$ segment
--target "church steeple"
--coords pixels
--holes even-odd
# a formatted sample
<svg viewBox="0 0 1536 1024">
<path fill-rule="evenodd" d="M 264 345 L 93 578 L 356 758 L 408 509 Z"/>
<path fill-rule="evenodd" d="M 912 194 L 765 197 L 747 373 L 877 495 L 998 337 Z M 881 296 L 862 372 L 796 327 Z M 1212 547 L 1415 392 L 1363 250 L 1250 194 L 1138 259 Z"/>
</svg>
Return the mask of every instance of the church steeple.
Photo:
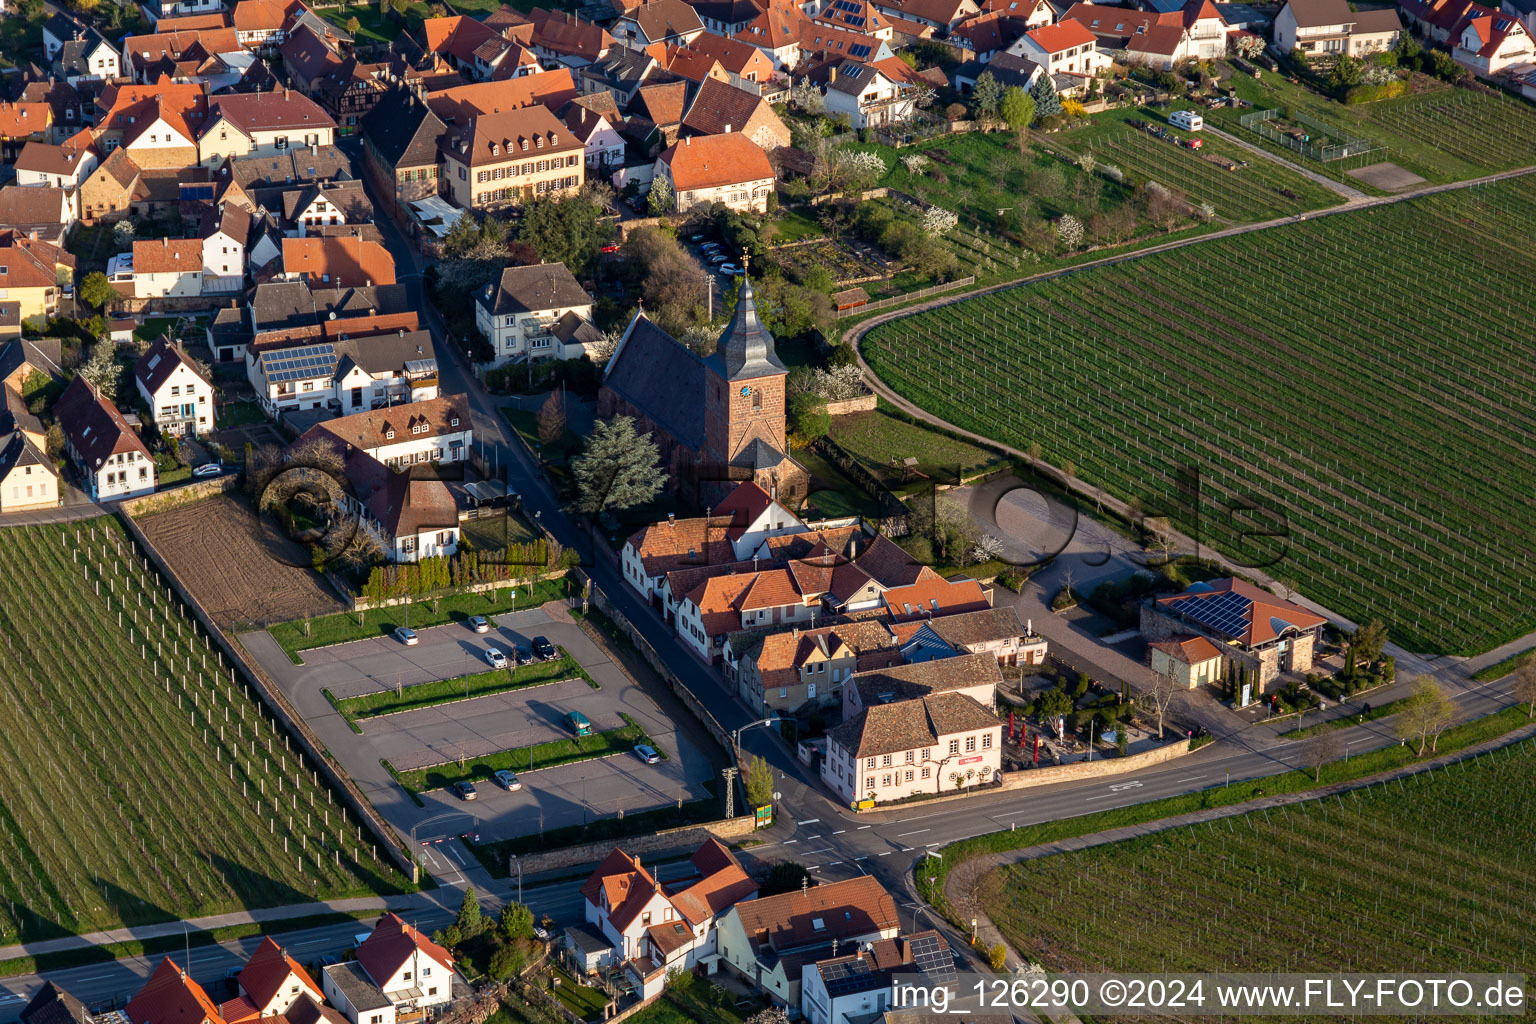
<svg viewBox="0 0 1536 1024">
<path fill-rule="evenodd" d="M 760 320 L 755 303 L 755 296 L 750 280 L 746 275 L 747 258 L 743 255 L 743 278 L 733 319 L 719 338 L 716 351 L 706 361 L 716 373 L 728 382 L 789 373 L 788 369 L 777 357 L 774 338 Z"/>
</svg>

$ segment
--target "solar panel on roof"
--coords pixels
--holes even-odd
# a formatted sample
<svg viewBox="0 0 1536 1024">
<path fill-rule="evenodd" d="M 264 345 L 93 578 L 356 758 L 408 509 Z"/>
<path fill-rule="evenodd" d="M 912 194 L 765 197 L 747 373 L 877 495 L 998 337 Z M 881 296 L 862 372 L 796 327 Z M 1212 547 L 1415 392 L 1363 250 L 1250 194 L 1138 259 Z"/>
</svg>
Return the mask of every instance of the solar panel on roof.
<svg viewBox="0 0 1536 1024">
<path fill-rule="evenodd" d="M 942 944 L 937 936 L 925 935 L 909 940 L 914 964 L 928 978 L 942 982 L 954 978 L 956 973 L 953 958 Z"/>
<path fill-rule="evenodd" d="M 853 958 L 844 962 L 825 965 L 822 969 L 823 982 L 830 996 L 860 990 L 869 986 L 871 982 L 871 972 L 868 962 L 861 958 Z"/>
<path fill-rule="evenodd" d="M 859 58 L 866 57 L 872 52 L 870 46 L 863 44 L 857 44 L 850 46 L 849 52 L 852 57 Z"/>
</svg>

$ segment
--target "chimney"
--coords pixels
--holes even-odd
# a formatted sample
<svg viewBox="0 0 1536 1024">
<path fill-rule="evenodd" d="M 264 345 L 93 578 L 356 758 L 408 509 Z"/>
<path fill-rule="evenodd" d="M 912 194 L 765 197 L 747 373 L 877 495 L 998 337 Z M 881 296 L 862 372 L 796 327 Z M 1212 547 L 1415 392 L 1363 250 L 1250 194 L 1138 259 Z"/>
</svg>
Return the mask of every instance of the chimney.
<svg viewBox="0 0 1536 1024">
<path fill-rule="evenodd" d="M 850 541 L 850 559 L 852 560 L 857 558 L 857 538 Z"/>
<path fill-rule="evenodd" d="M 830 85 L 835 82 L 837 75 L 837 69 L 833 67 L 829 69 L 828 80 L 828 84 Z"/>
<path fill-rule="evenodd" d="M 691 146 L 691 136 L 686 139 L 685 140 L 685 145 L 692 147 Z"/>
<path fill-rule="evenodd" d="M 675 526 L 675 512 L 667 512 L 667 519 L 669 526 Z"/>
<path fill-rule="evenodd" d="M 732 130 L 732 125 L 728 123 L 724 125 L 724 133 L 730 133 Z"/>
</svg>

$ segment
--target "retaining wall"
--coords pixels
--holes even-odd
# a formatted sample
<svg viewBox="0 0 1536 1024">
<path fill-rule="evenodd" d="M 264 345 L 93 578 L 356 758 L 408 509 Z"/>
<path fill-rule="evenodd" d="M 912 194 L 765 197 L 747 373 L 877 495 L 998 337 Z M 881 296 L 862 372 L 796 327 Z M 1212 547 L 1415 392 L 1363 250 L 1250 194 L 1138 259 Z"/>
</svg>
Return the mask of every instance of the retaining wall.
<svg viewBox="0 0 1536 1024">
<path fill-rule="evenodd" d="M 711 836 L 725 840 L 752 834 L 755 828 L 755 815 L 743 815 L 734 818 L 665 830 L 645 836 L 587 843 L 518 857 L 523 873 L 530 874 L 568 868 L 600 861 L 616 846 L 622 846 L 630 855 L 646 855 L 660 852 L 685 849 L 691 852 Z"/>
<path fill-rule="evenodd" d="M 229 474 L 219 477 L 195 481 L 183 486 L 134 498 L 125 499 L 117 504 L 128 516 L 150 515 L 200 501 L 218 495 L 227 494 L 237 489 L 239 477 L 235 474 Z"/>
</svg>

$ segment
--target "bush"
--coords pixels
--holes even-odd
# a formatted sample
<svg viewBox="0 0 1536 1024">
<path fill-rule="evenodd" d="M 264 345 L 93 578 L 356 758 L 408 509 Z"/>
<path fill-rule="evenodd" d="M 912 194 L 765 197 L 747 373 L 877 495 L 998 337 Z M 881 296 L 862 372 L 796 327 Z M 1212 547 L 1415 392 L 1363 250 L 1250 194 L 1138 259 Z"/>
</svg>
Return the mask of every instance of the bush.
<svg viewBox="0 0 1536 1024">
<path fill-rule="evenodd" d="M 1074 700 L 1080 699 L 1087 694 L 1091 685 L 1091 678 L 1085 673 L 1080 672 L 1077 676 L 1071 692 L 1071 694 Z"/>
<path fill-rule="evenodd" d="M 1359 104 L 1395 98 L 1404 95 L 1407 91 L 1407 86 L 1405 82 L 1399 80 L 1377 85 L 1359 85 L 1348 89 L 1344 95 L 1344 103 L 1349 104 Z"/>
<path fill-rule="evenodd" d="M 1055 597 L 1052 601 L 1051 605 L 1052 611 L 1061 611 L 1075 606 L 1077 602 L 1075 596 L 1064 587 Z"/>
</svg>

